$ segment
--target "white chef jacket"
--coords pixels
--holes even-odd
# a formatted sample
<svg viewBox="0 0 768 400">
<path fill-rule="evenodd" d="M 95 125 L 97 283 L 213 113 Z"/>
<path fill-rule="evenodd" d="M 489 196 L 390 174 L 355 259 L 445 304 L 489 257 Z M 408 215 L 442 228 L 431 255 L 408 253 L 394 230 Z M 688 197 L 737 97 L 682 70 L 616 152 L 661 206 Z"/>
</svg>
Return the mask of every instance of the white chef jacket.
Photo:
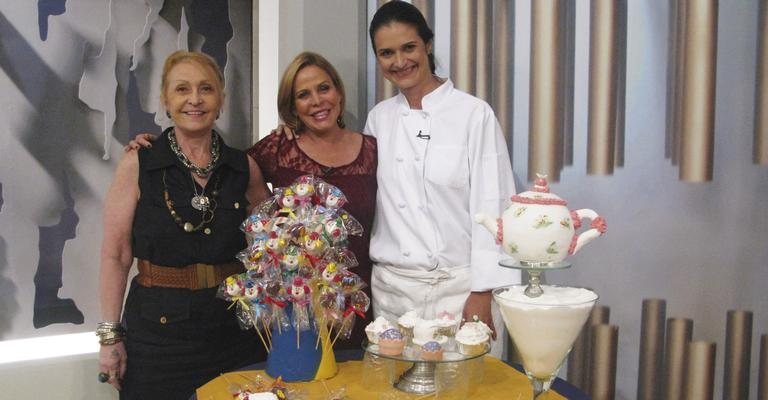
<svg viewBox="0 0 768 400">
<path fill-rule="evenodd" d="M 515 188 L 507 146 L 500 126 L 492 109 L 486 102 L 454 88 L 453 83 L 449 79 L 422 99 L 422 110 L 412 110 L 403 94 L 380 102 L 369 113 L 364 132 L 377 138 L 378 154 L 376 215 L 370 245 L 370 255 L 374 263 L 410 270 L 428 272 L 440 269 L 470 268 L 471 291 L 483 291 L 521 281 L 519 272 L 497 265 L 502 255 L 500 247 L 495 244 L 495 235 L 473 220 L 477 212 L 500 216 Z"/>
</svg>

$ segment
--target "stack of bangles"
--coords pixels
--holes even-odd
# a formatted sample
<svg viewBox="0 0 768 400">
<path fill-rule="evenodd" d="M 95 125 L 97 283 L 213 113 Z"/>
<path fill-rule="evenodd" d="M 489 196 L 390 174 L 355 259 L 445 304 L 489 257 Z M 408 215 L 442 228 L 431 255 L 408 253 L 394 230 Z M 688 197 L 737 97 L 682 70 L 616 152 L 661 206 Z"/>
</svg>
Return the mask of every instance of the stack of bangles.
<svg viewBox="0 0 768 400">
<path fill-rule="evenodd" d="M 120 342 L 124 339 L 125 335 L 125 331 L 120 323 L 121 322 L 100 322 L 97 326 L 96 332 L 96 336 L 98 336 L 100 345 L 113 345 Z"/>
</svg>

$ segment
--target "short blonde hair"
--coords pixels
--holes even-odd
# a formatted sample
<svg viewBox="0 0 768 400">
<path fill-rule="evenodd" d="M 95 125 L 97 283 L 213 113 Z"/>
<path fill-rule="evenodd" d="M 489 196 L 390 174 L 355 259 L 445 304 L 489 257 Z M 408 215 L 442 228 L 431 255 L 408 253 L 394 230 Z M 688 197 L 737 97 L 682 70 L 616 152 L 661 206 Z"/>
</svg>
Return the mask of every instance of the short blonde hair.
<svg viewBox="0 0 768 400">
<path fill-rule="evenodd" d="M 168 86 L 167 76 L 173 67 L 184 62 L 190 62 L 195 63 L 211 70 L 217 78 L 218 88 L 223 100 L 225 83 L 224 82 L 224 76 L 220 68 L 214 59 L 205 53 L 182 50 L 177 50 L 169 55 L 166 59 L 163 68 L 161 82 L 161 99 L 165 99 L 165 92 Z"/>
<path fill-rule="evenodd" d="M 300 131 L 304 129 L 303 124 L 295 113 L 294 94 L 294 86 L 296 77 L 301 70 L 308 66 L 316 66 L 325 71 L 329 76 L 334 86 L 341 96 L 341 111 L 337 123 L 342 128 L 346 127 L 343 119 L 343 115 L 345 111 L 345 104 L 346 96 L 344 86 L 338 73 L 331 63 L 321 55 L 311 52 L 302 52 L 296 56 L 286 68 L 281 79 L 278 90 L 277 102 L 278 112 L 281 119 L 287 126 L 296 131 Z"/>
</svg>

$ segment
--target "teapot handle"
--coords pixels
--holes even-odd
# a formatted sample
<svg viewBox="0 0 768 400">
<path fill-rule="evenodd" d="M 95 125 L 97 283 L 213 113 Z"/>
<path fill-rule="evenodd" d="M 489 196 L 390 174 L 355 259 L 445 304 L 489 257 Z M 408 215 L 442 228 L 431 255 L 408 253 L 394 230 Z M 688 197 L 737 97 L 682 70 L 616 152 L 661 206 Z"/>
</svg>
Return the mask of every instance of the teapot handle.
<svg viewBox="0 0 768 400">
<path fill-rule="evenodd" d="M 594 211 L 590 209 L 571 210 L 571 218 L 573 223 L 574 229 L 578 229 L 581 225 L 581 219 L 591 219 L 590 228 L 580 234 L 574 234 L 568 252 L 569 255 L 575 254 L 578 251 L 585 245 L 604 233 L 607 231 L 607 224 L 604 218 L 600 216 Z"/>
</svg>

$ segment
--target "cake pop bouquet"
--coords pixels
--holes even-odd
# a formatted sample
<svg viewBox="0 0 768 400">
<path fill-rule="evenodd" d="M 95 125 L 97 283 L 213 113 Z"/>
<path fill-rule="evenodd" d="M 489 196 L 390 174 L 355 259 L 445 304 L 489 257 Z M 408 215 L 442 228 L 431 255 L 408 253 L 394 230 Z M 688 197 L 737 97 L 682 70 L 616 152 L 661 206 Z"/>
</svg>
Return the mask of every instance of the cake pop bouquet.
<svg viewBox="0 0 768 400">
<path fill-rule="evenodd" d="M 290 187 L 274 188 L 272 197 L 259 204 L 240 226 L 246 236 L 248 245 L 236 256 L 244 264 L 246 272 L 228 277 L 220 286 L 218 296 L 232 303 L 242 329 L 256 329 L 259 338 L 270 353 L 268 364 L 277 350 L 277 342 L 284 343 L 286 333 L 292 336 L 292 347 L 318 349 L 330 348 L 341 338 L 349 338 L 357 317 L 364 318 L 371 301 L 363 290 L 367 284 L 351 270 L 358 265 L 353 253 L 347 249 L 349 235 L 362 235 L 362 225 L 343 208 L 348 200 L 338 188 L 312 175 L 298 177 Z M 281 343 L 279 352 L 286 351 Z"/>
</svg>

